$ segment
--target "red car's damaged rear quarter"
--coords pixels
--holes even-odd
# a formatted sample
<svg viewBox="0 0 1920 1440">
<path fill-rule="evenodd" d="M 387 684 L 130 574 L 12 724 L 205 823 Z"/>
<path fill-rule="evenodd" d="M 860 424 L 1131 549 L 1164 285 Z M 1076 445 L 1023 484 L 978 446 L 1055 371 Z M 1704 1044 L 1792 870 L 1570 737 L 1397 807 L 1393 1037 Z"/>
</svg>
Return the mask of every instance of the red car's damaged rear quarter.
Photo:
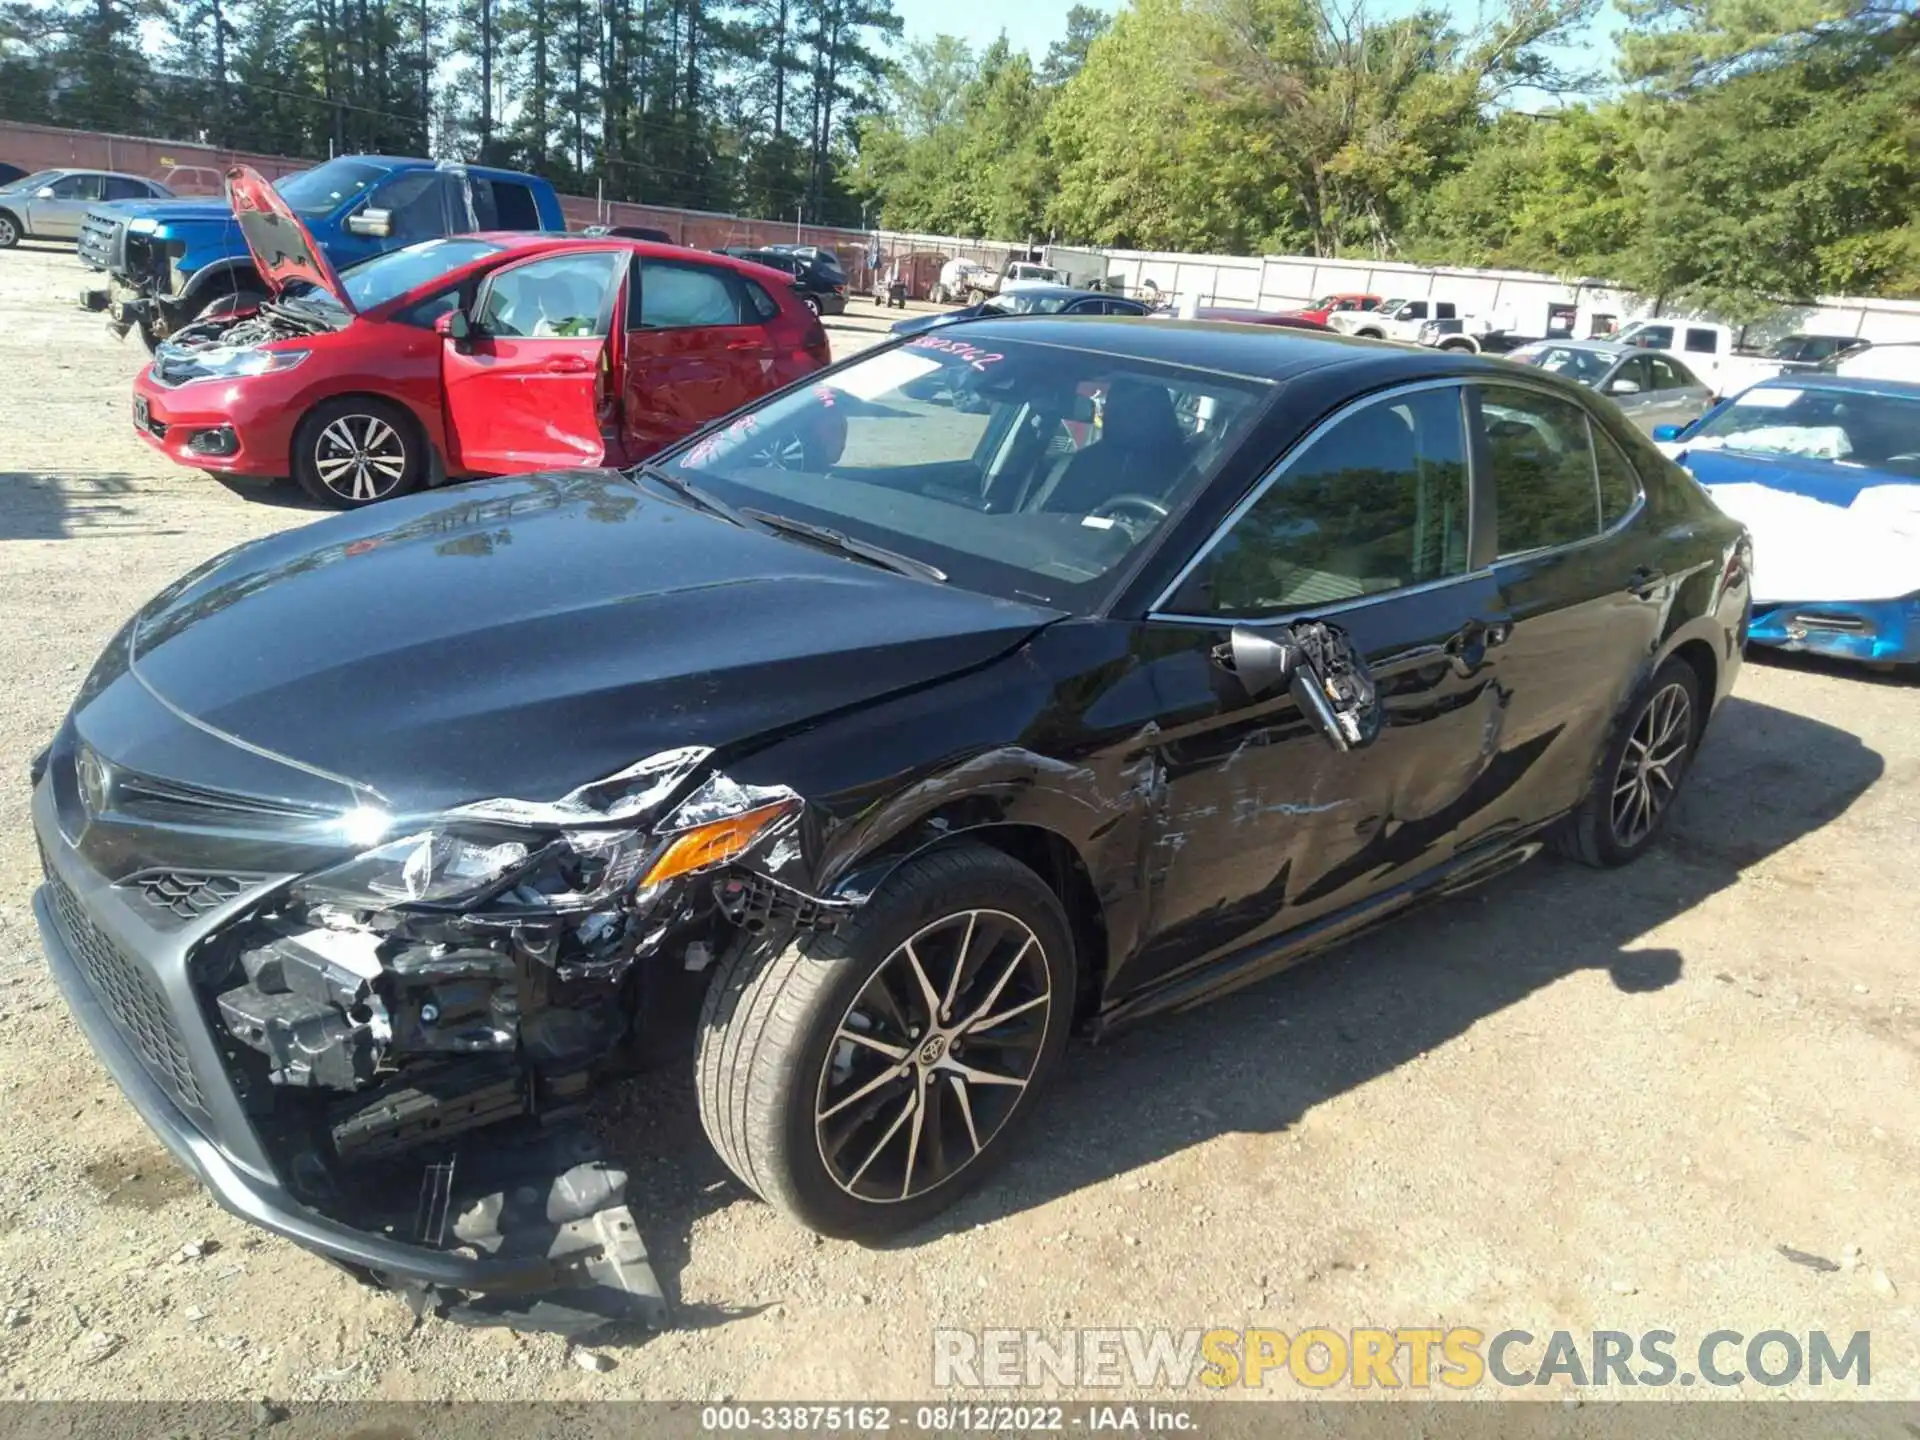
<svg viewBox="0 0 1920 1440">
<path fill-rule="evenodd" d="M 432 462 L 410 465 L 405 490 L 447 478 L 636 462 L 716 418 L 830 363 L 826 333 L 793 291 L 791 277 L 750 263 L 667 245 L 608 237 L 505 234 L 465 237 L 495 247 L 356 314 L 344 295 L 353 287 L 324 272 L 314 283 L 342 297 L 334 328 L 241 346 L 248 351 L 305 354 L 285 368 L 249 374 L 161 378 L 181 346 L 167 347 L 135 381 L 132 422 L 148 442 L 182 466 L 252 477 L 297 476 L 320 428 L 301 430 L 318 406 L 347 397 L 371 397 L 399 408 Z M 494 277 L 556 257 L 610 255 L 600 334 L 489 333 L 477 320 Z M 458 339 L 432 327 L 454 307 L 431 303 L 452 291 L 474 328 Z M 217 353 L 231 320 L 189 327 L 179 342 Z M 318 498 L 349 505 L 382 496 L 342 493 Z M 737 314 L 717 302 L 724 289 L 733 293 Z"/>
</svg>

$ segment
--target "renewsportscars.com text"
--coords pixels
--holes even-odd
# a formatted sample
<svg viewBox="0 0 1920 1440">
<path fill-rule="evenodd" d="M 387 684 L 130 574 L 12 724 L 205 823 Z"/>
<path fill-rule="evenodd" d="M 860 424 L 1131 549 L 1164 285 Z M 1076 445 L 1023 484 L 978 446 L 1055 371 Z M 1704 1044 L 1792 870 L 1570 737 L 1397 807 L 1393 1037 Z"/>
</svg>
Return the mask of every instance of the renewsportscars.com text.
<svg viewBox="0 0 1920 1440">
<path fill-rule="evenodd" d="M 1673 1332 L 1483 1330 L 1469 1327 L 1313 1328 L 1293 1332 L 1256 1328 L 1177 1331 L 1133 1328 L 935 1330 L 933 1337 L 933 1383 L 945 1389 L 1072 1387 L 1218 1391 L 1296 1386 L 1312 1390 L 1472 1389 L 1486 1385 L 1509 1388 L 1561 1385 L 1627 1388 L 1840 1385 L 1865 1389 L 1871 1382 L 1870 1331 L 1835 1338 L 1823 1332 L 1713 1330 L 1695 1341 L 1683 1341 Z"/>
</svg>

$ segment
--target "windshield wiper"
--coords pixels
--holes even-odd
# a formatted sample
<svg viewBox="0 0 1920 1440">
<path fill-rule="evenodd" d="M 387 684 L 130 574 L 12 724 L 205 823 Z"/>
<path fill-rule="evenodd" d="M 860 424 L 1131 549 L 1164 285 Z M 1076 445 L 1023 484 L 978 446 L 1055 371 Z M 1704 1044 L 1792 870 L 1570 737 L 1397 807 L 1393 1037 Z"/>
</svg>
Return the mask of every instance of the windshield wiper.
<svg viewBox="0 0 1920 1440">
<path fill-rule="evenodd" d="M 701 508 L 745 529 L 740 512 L 707 491 L 680 476 L 652 463 L 641 463 L 631 468 L 631 473 L 641 475 L 676 492 Z"/>
<path fill-rule="evenodd" d="M 910 577 L 927 579 L 943 584 L 949 579 L 945 572 L 927 562 L 847 535 L 839 531 L 754 508 L 745 508 L 740 514 L 774 531 L 817 544 L 849 556 Z"/>
</svg>

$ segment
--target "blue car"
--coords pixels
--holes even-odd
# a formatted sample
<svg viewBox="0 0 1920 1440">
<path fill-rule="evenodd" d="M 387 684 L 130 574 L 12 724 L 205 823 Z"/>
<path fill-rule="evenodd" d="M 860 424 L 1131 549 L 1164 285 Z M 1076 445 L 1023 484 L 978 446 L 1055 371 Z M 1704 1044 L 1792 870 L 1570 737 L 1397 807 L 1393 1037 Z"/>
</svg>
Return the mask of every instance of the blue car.
<svg viewBox="0 0 1920 1440">
<path fill-rule="evenodd" d="M 1652 437 L 1704 487 L 1723 510 L 1748 525 L 1755 546 L 1751 642 L 1877 664 L 1920 664 L 1920 383 L 1800 372 L 1764 381 L 1720 403 L 1688 427 L 1659 427 Z"/>
<path fill-rule="evenodd" d="M 1108 293 L 1046 284 L 1023 284 L 1016 288 L 992 297 L 979 304 L 941 313 L 915 316 L 895 323 L 890 330 L 895 335 L 912 335 L 978 316 L 1010 315 L 1036 313 L 1082 315 L 1146 315 L 1150 308 L 1143 302 Z"/>
</svg>

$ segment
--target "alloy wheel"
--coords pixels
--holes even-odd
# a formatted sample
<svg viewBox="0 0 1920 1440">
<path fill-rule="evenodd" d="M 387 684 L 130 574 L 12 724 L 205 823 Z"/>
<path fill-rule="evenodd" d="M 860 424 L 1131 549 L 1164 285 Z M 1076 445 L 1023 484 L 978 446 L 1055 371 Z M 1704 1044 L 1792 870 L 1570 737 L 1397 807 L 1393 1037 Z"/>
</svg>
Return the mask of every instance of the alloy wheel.
<svg viewBox="0 0 1920 1440">
<path fill-rule="evenodd" d="M 1693 730 L 1693 704 L 1684 685 L 1669 682 L 1651 697 L 1638 715 L 1613 780 L 1610 815 L 1615 842 L 1629 850 L 1646 838 L 1676 794 L 1691 746 Z"/>
<path fill-rule="evenodd" d="M 820 1155 L 831 1178 L 846 1194 L 872 1203 L 894 1203 L 922 1194 L 952 1178 L 978 1157 L 1013 1115 L 1032 1077 L 1053 1017 L 1052 987 L 1046 954 L 1032 928 L 1011 913 L 983 909 L 958 912 L 925 926 L 888 954 L 854 999 L 836 1030 L 817 1088 L 815 1128 Z"/>
<path fill-rule="evenodd" d="M 10 217 L 0 214 L 0 248 L 10 248 L 16 244 L 19 238 L 18 228 Z"/>
<path fill-rule="evenodd" d="M 404 439 L 392 425 L 375 415 L 347 414 L 328 423 L 315 441 L 314 470 L 324 487 L 343 499 L 356 502 L 376 501 L 395 490 L 405 476 L 408 458 Z"/>
</svg>

